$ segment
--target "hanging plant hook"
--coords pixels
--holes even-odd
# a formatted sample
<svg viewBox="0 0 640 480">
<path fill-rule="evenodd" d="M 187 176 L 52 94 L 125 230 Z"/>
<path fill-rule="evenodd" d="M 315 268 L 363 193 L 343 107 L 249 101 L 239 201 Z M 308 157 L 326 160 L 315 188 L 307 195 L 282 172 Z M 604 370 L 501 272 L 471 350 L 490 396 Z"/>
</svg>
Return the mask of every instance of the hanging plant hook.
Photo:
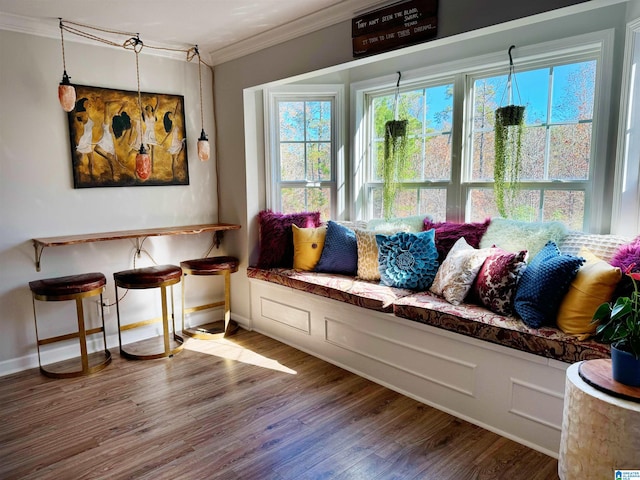
<svg viewBox="0 0 640 480">
<path fill-rule="evenodd" d="M 509 62 L 510 62 L 510 66 L 512 69 L 514 65 L 511 52 L 515 47 L 515 45 L 511 45 L 508 50 Z"/>
</svg>

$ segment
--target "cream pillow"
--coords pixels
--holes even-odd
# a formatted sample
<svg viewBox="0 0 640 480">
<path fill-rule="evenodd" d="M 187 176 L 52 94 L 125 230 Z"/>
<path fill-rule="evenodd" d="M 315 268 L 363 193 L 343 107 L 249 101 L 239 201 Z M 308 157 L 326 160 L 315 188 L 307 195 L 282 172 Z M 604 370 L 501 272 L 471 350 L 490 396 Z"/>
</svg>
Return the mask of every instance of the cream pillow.
<svg viewBox="0 0 640 480">
<path fill-rule="evenodd" d="M 475 249 L 467 243 L 464 237 L 461 237 L 453 246 L 440 267 L 430 288 L 430 291 L 445 298 L 448 302 L 454 305 L 458 305 L 463 302 L 486 258 L 494 252 L 492 248 L 480 249 Z"/>
<path fill-rule="evenodd" d="M 557 326 L 565 333 L 577 336 L 581 340 L 585 340 L 595 332 L 597 325 L 591 323 L 594 313 L 601 304 L 610 301 L 616 286 L 623 276 L 620 268 L 614 267 L 596 256 L 583 246 L 579 251 L 579 256 L 585 258 L 586 262 L 577 273 L 560 305 L 557 316 Z"/>
<path fill-rule="evenodd" d="M 310 271 L 314 269 L 319 260 L 323 250 L 326 233 L 326 225 L 315 228 L 301 228 L 294 224 L 292 225 L 294 252 L 293 269 Z"/>
</svg>

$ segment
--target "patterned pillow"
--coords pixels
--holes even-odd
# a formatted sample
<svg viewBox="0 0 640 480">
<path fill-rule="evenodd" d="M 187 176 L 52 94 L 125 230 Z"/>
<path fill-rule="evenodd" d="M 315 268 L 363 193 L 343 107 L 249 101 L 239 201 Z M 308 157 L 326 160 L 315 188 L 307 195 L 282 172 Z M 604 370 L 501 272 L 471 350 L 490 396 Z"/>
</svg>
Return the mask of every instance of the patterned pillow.
<svg viewBox="0 0 640 480">
<path fill-rule="evenodd" d="M 512 220 L 501 218 L 493 218 L 485 234 L 482 238 L 480 244 L 480 248 L 487 248 L 493 246 L 497 246 L 507 251 L 516 253 L 522 250 L 527 250 L 529 254 L 530 258 L 534 258 L 541 249 L 545 246 L 547 242 L 552 241 L 557 244 L 564 238 L 567 232 L 565 225 L 559 222 L 528 222 Z"/>
<path fill-rule="evenodd" d="M 612 266 L 592 253 L 587 248 L 582 248 L 579 253 L 585 258 L 586 262 L 579 271 L 570 285 L 569 289 L 560 305 L 557 316 L 557 325 L 565 333 L 577 336 L 581 340 L 585 340 L 595 332 L 597 324 L 591 323 L 595 312 L 602 303 L 609 302 L 622 276 L 620 268 Z"/>
<path fill-rule="evenodd" d="M 492 249 L 475 249 L 467 243 L 463 236 L 453 245 L 446 258 L 440 267 L 430 288 L 430 291 L 445 298 L 448 302 L 454 305 L 458 305 L 463 302 L 471 287 L 481 267 L 485 260 L 491 253 Z"/>
<path fill-rule="evenodd" d="M 357 265 L 357 277 L 362 280 L 376 281 L 380 280 L 380 275 L 378 259 L 378 247 L 376 241 L 376 234 L 390 234 L 397 233 L 392 231 L 380 232 L 365 230 L 357 228 L 354 231 L 356 236 L 358 256 Z"/>
<path fill-rule="evenodd" d="M 437 251 L 435 246 L 433 229 L 428 231 L 416 233 L 400 232 L 389 236 L 376 234 L 376 242 L 378 247 L 379 269 L 382 284 L 394 287 L 417 290 L 425 290 L 429 288 L 438 270 Z"/>
<path fill-rule="evenodd" d="M 558 245 L 559 250 L 564 254 L 579 255 L 580 250 L 583 246 L 602 260 L 609 262 L 619 250 L 621 246 L 630 242 L 630 238 L 622 236 L 610 234 L 589 234 L 582 232 L 574 231 L 570 231 L 562 240 Z"/>
<path fill-rule="evenodd" d="M 317 272 L 335 273 L 349 275 L 354 275 L 357 273 L 358 259 L 358 254 L 356 237 L 354 231 L 340 224 L 329 220 L 327 226 L 324 247 L 320 259 L 315 268 Z"/>
<path fill-rule="evenodd" d="M 435 240 L 440 262 L 444 261 L 449 251 L 458 239 L 464 237 L 467 243 L 474 248 L 479 248 L 480 242 L 490 223 L 490 218 L 480 223 L 464 223 L 442 222 L 432 222 L 430 218 L 425 218 L 423 226 L 424 230 L 435 229 L 436 233 Z"/>
<path fill-rule="evenodd" d="M 269 210 L 264 210 L 258 213 L 259 227 L 259 236 L 260 252 L 257 266 L 261 268 L 286 267 L 291 267 L 293 263 L 293 237 L 291 225 L 293 224 L 303 228 L 318 227 L 320 224 L 320 212 L 305 212 L 288 214 L 276 213 Z"/>
<path fill-rule="evenodd" d="M 517 253 L 509 252 L 496 248 L 492 254 L 486 259 L 480 270 L 472 287 L 472 293 L 479 303 L 490 310 L 501 315 L 511 315 L 513 311 L 513 298 L 515 294 L 518 281 L 526 265 L 527 252 L 524 250 Z"/>
<path fill-rule="evenodd" d="M 518 285 L 514 302 L 514 309 L 526 325 L 532 328 L 539 328 L 544 325 L 554 325 L 556 321 L 556 315 L 561 302 L 578 271 L 586 259 L 570 255 L 562 255 L 554 242 L 548 242 L 543 248 L 531 261 L 524 271 Z"/>
<path fill-rule="evenodd" d="M 297 270 L 310 271 L 314 269 L 320 258 L 324 247 L 326 232 L 326 226 L 322 226 L 313 228 L 301 228 L 293 224 L 292 228 L 294 248 L 294 254 L 293 267 Z"/>
</svg>

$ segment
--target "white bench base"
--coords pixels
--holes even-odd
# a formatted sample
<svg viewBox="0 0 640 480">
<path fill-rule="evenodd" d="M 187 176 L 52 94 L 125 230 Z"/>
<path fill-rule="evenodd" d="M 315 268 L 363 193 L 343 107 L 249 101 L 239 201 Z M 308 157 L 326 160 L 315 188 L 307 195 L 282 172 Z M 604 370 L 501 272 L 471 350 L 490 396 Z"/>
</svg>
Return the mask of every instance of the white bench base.
<svg viewBox="0 0 640 480">
<path fill-rule="evenodd" d="M 252 328 L 257 331 L 417 400 L 556 458 L 559 452 L 564 398 L 565 372 L 569 364 L 524 352 L 376 311 L 370 310 L 257 279 L 250 279 Z"/>
</svg>

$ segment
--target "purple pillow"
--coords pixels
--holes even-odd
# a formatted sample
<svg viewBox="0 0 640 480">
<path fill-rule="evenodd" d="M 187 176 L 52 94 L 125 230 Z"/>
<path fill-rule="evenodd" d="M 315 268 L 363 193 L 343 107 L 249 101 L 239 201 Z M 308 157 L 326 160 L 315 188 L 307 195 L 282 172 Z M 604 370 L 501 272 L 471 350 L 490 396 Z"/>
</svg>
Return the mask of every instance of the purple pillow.
<svg viewBox="0 0 640 480">
<path fill-rule="evenodd" d="M 633 271 L 636 272 L 640 271 L 640 235 L 634 239 L 634 240 L 627 244 L 621 245 L 617 250 L 610 262 L 611 266 L 618 267 L 624 272 L 631 265 L 635 263 L 636 265 Z"/>
<path fill-rule="evenodd" d="M 320 212 L 304 212 L 287 214 L 277 213 L 270 210 L 264 210 L 258 213 L 259 227 L 259 233 L 260 251 L 257 267 L 262 268 L 284 267 L 289 268 L 293 266 L 293 251 L 294 253 L 292 226 L 294 224 L 301 228 L 310 228 L 320 226 Z"/>
<path fill-rule="evenodd" d="M 440 262 L 444 261 L 449 251 L 458 239 L 464 237 L 468 244 L 474 248 L 478 249 L 482 237 L 485 233 L 490 223 L 490 219 L 486 219 L 483 223 L 464 223 L 440 222 L 434 222 L 425 217 L 423 230 L 435 229 L 435 240 Z"/>
</svg>

